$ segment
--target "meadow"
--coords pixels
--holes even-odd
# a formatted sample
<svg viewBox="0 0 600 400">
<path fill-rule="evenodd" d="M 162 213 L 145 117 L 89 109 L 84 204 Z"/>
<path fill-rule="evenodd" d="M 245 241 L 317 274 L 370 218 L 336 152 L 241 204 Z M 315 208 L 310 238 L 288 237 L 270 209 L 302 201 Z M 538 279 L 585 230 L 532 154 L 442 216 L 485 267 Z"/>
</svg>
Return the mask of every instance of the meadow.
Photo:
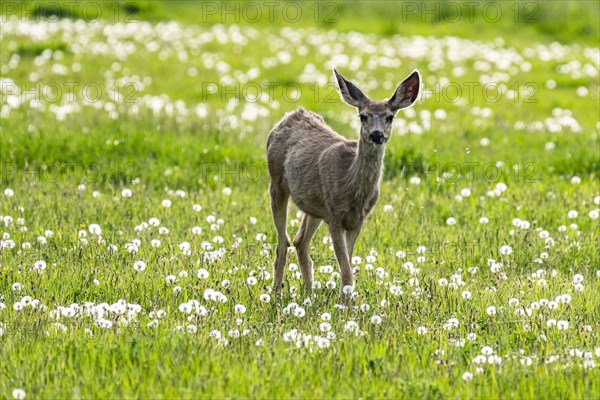
<svg viewBox="0 0 600 400">
<path fill-rule="evenodd" d="M 0 398 L 596 398 L 600 397 L 600 168 L 599 9 L 593 1 L 471 3 L 426 2 L 270 2 L 222 2 L 156 1 L 105 2 L 15 1 L 2 3 L 0 24 Z M 398 112 L 386 154 L 380 200 L 361 231 L 352 261 L 356 283 L 351 306 L 339 304 L 339 274 L 328 231 L 323 224 L 314 238 L 315 283 L 310 294 L 303 287 L 295 253 L 290 251 L 281 298 L 271 288 L 276 235 L 270 214 L 265 149 L 268 132 L 284 114 L 301 106 L 319 113 L 342 136 L 358 138 L 359 120 L 354 109 L 341 102 L 331 73 L 333 65 L 373 99 L 385 99 L 412 70 L 419 69 L 424 80 L 421 97 L 412 108 Z M 288 222 L 290 235 L 296 231 L 302 214 L 292 206 Z"/>
</svg>

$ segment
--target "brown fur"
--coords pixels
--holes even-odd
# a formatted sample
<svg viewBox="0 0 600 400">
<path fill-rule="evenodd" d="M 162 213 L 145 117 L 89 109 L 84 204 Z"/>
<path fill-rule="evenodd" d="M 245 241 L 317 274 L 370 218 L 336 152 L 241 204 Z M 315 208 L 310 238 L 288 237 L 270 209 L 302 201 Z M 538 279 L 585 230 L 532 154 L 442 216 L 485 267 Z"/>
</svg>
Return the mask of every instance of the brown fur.
<svg viewBox="0 0 600 400">
<path fill-rule="evenodd" d="M 288 200 L 290 196 L 304 213 L 299 230 L 293 240 L 298 256 L 304 283 L 310 288 L 313 280 L 313 263 L 309 256 L 310 242 L 321 221 L 328 223 L 341 275 L 341 288 L 354 285 L 350 262 L 355 242 L 364 221 L 378 200 L 385 146 L 391 135 L 391 120 L 398 110 L 412 105 L 416 99 L 420 88 L 420 76 L 415 70 L 398 88 L 388 102 L 370 101 L 355 85 L 345 79 L 333 69 L 343 101 L 357 108 L 361 117 L 360 137 L 358 141 L 350 141 L 333 131 L 319 115 L 301 108 L 286 114 L 270 133 L 267 142 L 267 156 L 270 181 L 271 206 L 278 237 L 277 254 L 274 263 L 274 289 L 278 292 L 282 285 L 287 249 L 290 244 L 286 229 Z"/>
</svg>

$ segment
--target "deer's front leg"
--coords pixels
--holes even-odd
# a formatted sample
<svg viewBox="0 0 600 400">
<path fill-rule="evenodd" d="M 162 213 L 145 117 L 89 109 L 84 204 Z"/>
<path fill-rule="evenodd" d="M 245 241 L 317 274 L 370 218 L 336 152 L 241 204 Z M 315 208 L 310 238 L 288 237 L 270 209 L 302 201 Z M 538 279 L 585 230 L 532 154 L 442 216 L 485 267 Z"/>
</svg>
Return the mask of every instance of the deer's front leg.
<svg viewBox="0 0 600 400">
<path fill-rule="evenodd" d="M 346 238 L 347 246 L 348 258 L 351 265 L 353 253 L 355 243 L 362 227 L 358 227 L 357 229 L 351 230 L 346 231 Z"/>
<path fill-rule="evenodd" d="M 340 225 L 334 224 L 330 224 L 329 228 L 336 257 L 340 266 L 341 284 L 341 288 L 342 297 L 344 297 L 343 289 L 347 286 L 353 286 L 353 276 L 348 251 L 346 236 L 346 232 Z M 347 298 L 349 298 L 349 294 L 347 294 Z"/>
</svg>

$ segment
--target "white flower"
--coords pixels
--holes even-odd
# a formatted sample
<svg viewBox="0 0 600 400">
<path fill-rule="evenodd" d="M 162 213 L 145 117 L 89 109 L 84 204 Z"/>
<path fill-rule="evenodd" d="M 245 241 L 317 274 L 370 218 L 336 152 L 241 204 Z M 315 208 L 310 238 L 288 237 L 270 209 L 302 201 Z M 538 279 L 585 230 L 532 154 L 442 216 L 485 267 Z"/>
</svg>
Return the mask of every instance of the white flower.
<svg viewBox="0 0 600 400">
<path fill-rule="evenodd" d="M 26 393 L 23 389 L 19 388 L 15 389 L 12 392 L 13 399 L 19 400 L 27 398 L 26 397 Z"/>
<path fill-rule="evenodd" d="M 532 359 L 529 357 L 523 357 L 520 359 L 520 363 L 524 366 L 531 366 L 532 364 Z"/>
<path fill-rule="evenodd" d="M 139 272 L 141 272 L 145 270 L 146 268 L 146 263 L 143 261 L 136 261 L 134 264 L 134 269 Z"/>
<path fill-rule="evenodd" d="M 484 355 L 489 355 L 493 354 L 493 349 L 489 346 L 485 346 L 481 349 L 481 353 Z"/>
<path fill-rule="evenodd" d="M 479 223 L 482 224 L 487 224 L 489 221 L 490 220 L 486 217 L 482 217 L 479 219 Z"/>
<path fill-rule="evenodd" d="M 503 245 L 500 249 L 500 253 L 503 255 L 510 255 L 512 253 L 512 249 L 511 247 L 507 245 Z"/>
<path fill-rule="evenodd" d="M 171 200 L 167 199 L 164 199 L 161 203 L 162 207 L 165 208 L 170 208 L 172 204 Z"/>
<path fill-rule="evenodd" d="M 296 307 L 293 312 L 296 317 L 300 318 L 304 317 L 306 313 L 304 309 L 305 308 L 300 307 Z"/>
<path fill-rule="evenodd" d="M 153 217 L 148 220 L 149 225 L 156 227 L 160 225 L 160 220 L 157 218 Z"/>
<path fill-rule="evenodd" d="M 569 328 L 569 324 L 568 321 L 563 320 L 559 320 L 556 325 L 558 330 L 566 330 Z"/>
<path fill-rule="evenodd" d="M 453 217 L 449 217 L 446 221 L 447 225 L 451 226 L 456 224 L 456 219 Z"/>
<path fill-rule="evenodd" d="M 579 213 L 575 210 L 570 210 L 567 215 L 568 217 L 568 218 L 572 219 L 577 218 L 578 214 Z"/>
<path fill-rule="evenodd" d="M 414 176 L 410 178 L 409 182 L 413 185 L 419 185 L 421 183 L 421 179 L 419 177 L 415 176 Z"/>
<path fill-rule="evenodd" d="M 384 212 L 388 213 L 393 212 L 394 209 L 392 205 L 388 204 L 387 203 L 384 207 Z"/>
<path fill-rule="evenodd" d="M 269 303 L 271 298 L 269 294 L 261 294 L 259 297 L 260 302 Z"/>
<path fill-rule="evenodd" d="M 97 224 L 90 224 L 88 230 L 89 228 L 90 233 L 94 235 L 101 235 L 102 231 L 100 226 Z"/>
<path fill-rule="evenodd" d="M 495 315 L 497 311 L 495 306 L 489 306 L 488 308 L 487 306 L 486 313 L 489 315 Z"/>
<path fill-rule="evenodd" d="M 129 189 L 126 188 L 122 190 L 121 195 L 122 197 L 127 198 L 131 197 L 132 195 L 132 191 Z"/>
<path fill-rule="evenodd" d="M 417 334 L 422 335 L 426 334 L 427 332 L 427 328 L 424 326 L 419 326 L 417 329 Z"/>
<path fill-rule="evenodd" d="M 10 188 L 6 188 L 4 191 L 4 195 L 7 197 L 13 197 L 14 195 L 14 191 Z"/>
<path fill-rule="evenodd" d="M 375 325 L 377 325 L 381 324 L 382 320 L 380 316 L 376 315 L 373 315 L 370 320 L 371 323 Z"/>
<path fill-rule="evenodd" d="M 471 298 L 471 293 L 472 292 L 464 290 L 466 291 L 463 291 L 461 295 L 463 299 L 466 299 L 467 300 Z"/>
<path fill-rule="evenodd" d="M 37 261 L 34 263 L 33 270 L 39 273 L 43 272 L 46 268 L 47 266 L 45 261 L 41 260 L 39 261 Z"/>
<path fill-rule="evenodd" d="M 199 279 L 207 279 L 209 276 L 209 272 L 205 269 L 203 268 L 198 270 L 197 275 Z"/>
<path fill-rule="evenodd" d="M 471 372 L 467 371 L 462 374 L 462 379 L 466 381 L 471 381 L 473 378 L 473 374 Z"/>
<path fill-rule="evenodd" d="M 231 195 L 232 193 L 232 189 L 228 187 L 224 187 L 222 190 L 222 193 L 227 196 Z"/>
<path fill-rule="evenodd" d="M 246 312 L 246 308 L 245 306 L 241 304 L 238 304 L 234 306 L 234 312 L 240 314 L 244 314 Z"/>
<path fill-rule="evenodd" d="M 402 294 L 402 288 L 399 286 L 391 285 L 390 287 L 390 291 L 393 295 L 398 296 Z"/>
<path fill-rule="evenodd" d="M 322 322 L 319 327 L 322 332 L 329 332 L 331 329 L 331 324 L 328 322 Z"/>
</svg>

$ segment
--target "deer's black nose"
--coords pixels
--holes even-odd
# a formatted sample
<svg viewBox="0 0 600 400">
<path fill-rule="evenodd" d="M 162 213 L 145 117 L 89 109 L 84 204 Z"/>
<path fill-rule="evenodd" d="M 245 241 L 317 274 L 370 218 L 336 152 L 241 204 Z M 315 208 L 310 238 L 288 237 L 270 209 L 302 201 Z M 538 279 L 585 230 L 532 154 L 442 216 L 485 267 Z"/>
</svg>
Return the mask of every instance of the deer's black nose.
<svg viewBox="0 0 600 400">
<path fill-rule="evenodd" d="M 369 136 L 370 136 L 370 139 L 376 144 L 382 144 L 385 142 L 385 138 L 383 132 L 379 131 L 372 131 Z"/>
</svg>

